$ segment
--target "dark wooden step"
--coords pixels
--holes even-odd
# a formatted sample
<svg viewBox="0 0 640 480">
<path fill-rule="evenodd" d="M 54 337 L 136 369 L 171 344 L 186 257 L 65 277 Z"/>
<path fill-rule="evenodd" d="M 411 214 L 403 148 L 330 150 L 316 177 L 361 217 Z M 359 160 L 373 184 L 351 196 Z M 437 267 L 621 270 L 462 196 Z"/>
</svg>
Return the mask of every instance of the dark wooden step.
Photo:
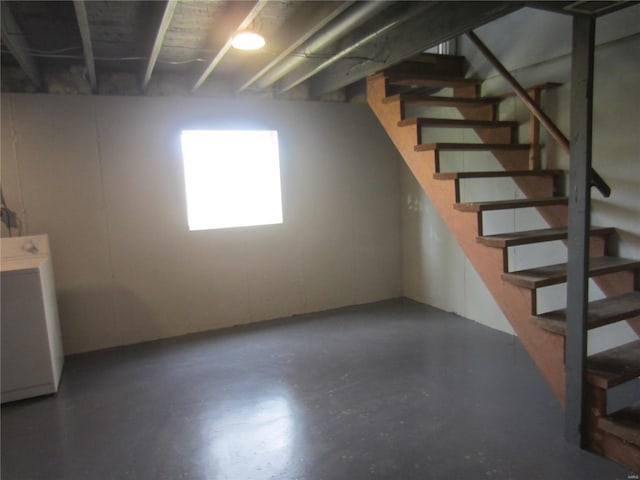
<svg viewBox="0 0 640 480">
<path fill-rule="evenodd" d="M 520 287 L 534 289 L 546 286 L 558 284 L 566 282 L 567 276 L 567 264 L 563 263 L 512 272 L 502 273 L 502 279 Z M 640 268 L 640 261 L 614 257 L 602 256 L 604 257 L 595 257 L 590 259 L 589 272 L 590 277 L 623 271 L 636 270 Z"/>
<path fill-rule="evenodd" d="M 590 302 L 588 306 L 587 325 L 587 329 L 592 329 L 635 317 L 640 315 L 640 291 L 635 291 L 621 295 Z M 566 335 L 566 309 L 559 309 L 557 310 L 534 316 L 531 319 L 540 327 L 555 334 Z"/>
<path fill-rule="evenodd" d="M 398 127 L 417 125 L 421 127 L 459 128 L 516 128 L 519 122 L 511 121 L 481 120 L 451 119 L 418 117 L 398 121 Z"/>
<path fill-rule="evenodd" d="M 421 53 L 399 63 L 385 69 L 383 73 L 387 74 L 400 73 L 408 75 L 426 75 L 442 77 L 452 77 L 459 78 L 464 77 L 466 64 L 466 59 L 462 56 L 425 53 Z"/>
<path fill-rule="evenodd" d="M 510 171 L 482 171 L 460 172 L 442 172 L 433 174 L 433 178 L 437 180 L 448 180 L 471 179 L 489 178 L 514 177 L 551 177 L 559 175 L 564 172 L 561 170 L 512 170 Z"/>
<path fill-rule="evenodd" d="M 455 77 L 441 76 L 429 74 L 410 73 L 387 71 L 382 73 L 390 85 L 402 85 L 420 87 L 430 87 L 437 88 L 458 87 L 474 86 L 482 84 L 482 80 L 478 79 Z"/>
<path fill-rule="evenodd" d="M 612 388 L 640 376 L 640 339 L 635 341 L 592 355 L 587 358 L 586 369 L 586 376 L 587 382 L 596 387 L 605 389 Z"/>
<path fill-rule="evenodd" d="M 605 432 L 621 439 L 636 446 L 640 446 L 640 403 L 631 406 L 618 411 L 610 415 L 602 417 L 598 420 L 598 427 Z"/>
<path fill-rule="evenodd" d="M 478 242 L 490 247 L 497 248 L 501 248 L 560 240 L 566 240 L 568 236 L 568 232 L 567 228 L 549 228 L 547 229 L 542 229 L 482 236 L 477 237 Z M 592 227 L 590 232 L 591 236 L 605 237 L 614 233 L 616 229 L 609 227 Z"/>
<path fill-rule="evenodd" d="M 406 94 L 398 94 L 386 97 L 381 101 L 384 103 L 391 103 L 401 101 L 408 104 L 427 106 L 458 107 L 485 107 L 499 103 L 503 99 L 498 97 L 478 97 L 474 98 L 464 97 L 450 97 L 423 95 Z"/>
<path fill-rule="evenodd" d="M 429 144 L 421 144 L 414 147 L 415 151 L 485 151 L 492 151 L 496 150 L 505 151 L 528 151 L 530 148 L 530 144 L 497 144 L 493 143 L 489 144 L 485 143 L 431 143 Z"/>
<path fill-rule="evenodd" d="M 567 205 L 568 201 L 567 197 L 552 197 L 548 198 L 516 199 L 511 200 L 507 200 L 480 202 L 458 203 L 454 204 L 454 209 L 465 212 L 473 212 L 477 213 L 487 211 L 513 209 L 535 207 L 555 206 L 562 205 Z"/>
</svg>

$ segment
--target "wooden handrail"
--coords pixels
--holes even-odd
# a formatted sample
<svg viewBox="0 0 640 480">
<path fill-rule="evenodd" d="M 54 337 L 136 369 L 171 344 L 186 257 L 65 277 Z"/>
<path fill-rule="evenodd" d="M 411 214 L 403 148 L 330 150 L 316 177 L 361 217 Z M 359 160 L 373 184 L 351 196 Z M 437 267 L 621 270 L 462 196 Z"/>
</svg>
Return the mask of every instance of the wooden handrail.
<svg viewBox="0 0 640 480">
<path fill-rule="evenodd" d="M 525 104 L 530 111 L 540 122 L 546 128 L 549 133 L 560 145 L 568 155 L 570 152 L 570 144 L 567 138 L 544 112 L 539 107 L 527 92 L 492 53 L 473 31 L 470 31 L 465 34 L 476 46 L 487 59 L 505 79 L 513 89 L 516 94 Z M 611 193 L 610 187 L 598 173 L 592 168 L 590 172 L 591 180 L 591 185 L 597 188 L 604 197 L 609 197 Z"/>
</svg>

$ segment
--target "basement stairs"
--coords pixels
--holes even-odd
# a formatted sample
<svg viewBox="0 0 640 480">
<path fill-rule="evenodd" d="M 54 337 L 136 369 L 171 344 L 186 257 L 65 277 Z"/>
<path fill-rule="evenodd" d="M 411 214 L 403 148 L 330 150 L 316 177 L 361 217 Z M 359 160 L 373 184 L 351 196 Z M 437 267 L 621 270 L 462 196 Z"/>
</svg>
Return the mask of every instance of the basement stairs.
<svg viewBox="0 0 640 480">
<path fill-rule="evenodd" d="M 532 119 L 530 127 L 530 144 L 518 143 L 518 122 L 499 120 L 499 106 L 507 96 L 480 96 L 481 80 L 464 78 L 465 58 L 456 56 L 425 54 L 370 76 L 367 80 L 367 101 L 418 182 L 433 204 L 511 324 L 515 332 L 561 402 L 565 400 L 565 309 L 538 312 L 538 289 L 567 282 L 567 264 L 540 265 L 517 271 L 510 270 L 510 251 L 515 247 L 567 239 L 568 198 L 557 195 L 556 187 L 565 172 L 541 168 L 539 133 Z M 640 339 L 624 345 L 587 357 L 585 447 L 640 473 L 640 403 L 612 413 L 607 410 L 607 392 L 617 385 L 636 380 L 640 373 Z M 589 274 L 607 297 L 589 304 L 588 328 L 592 329 L 616 322 L 628 321 L 636 332 L 640 332 L 640 293 L 637 281 L 640 261 L 607 255 L 607 240 L 616 230 L 607 226 L 591 228 Z M 487 213 L 524 208 L 537 209 L 549 228 L 494 234 L 484 234 Z M 462 187 L 467 188 L 468 182 L 488 182 L 496 178 L 510 178 L 522 193 L 521 198 L 485 201 L 462 201 Z M 446 171 L 442 164 L 443 157 L 465 152 L 490 152 L 499 166 L 497 170 Z M 480 142 L 438 142 L 434 137 L 443 129 L 467 129 L 476 134 Z M 424 106 L 451 109 L 458 118 L 409 117 L 407 111 L 425 111 Z M 555 85 L 546 84 L 529 88 L 532 97 L 539 100 L 541 91 Z"/>
</svg>

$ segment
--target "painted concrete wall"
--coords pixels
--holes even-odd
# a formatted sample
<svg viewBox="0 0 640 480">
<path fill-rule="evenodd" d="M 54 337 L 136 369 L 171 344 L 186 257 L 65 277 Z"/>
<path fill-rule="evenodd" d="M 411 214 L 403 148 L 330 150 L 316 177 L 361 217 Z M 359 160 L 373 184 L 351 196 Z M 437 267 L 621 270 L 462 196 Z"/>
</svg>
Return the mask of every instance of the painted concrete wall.
<svg viewBox="0 0 640 480">
<path fill-rule="evenodd" d="M 66 354 L 354 304 L 400 296 L 400 232 L 398 155 L 365 105 L 208 100 L 200 99 L 25 95 L 2 95 L 2 184 L 8 205 L 21 214 L 25 234 L 48 233 L 50 237 Z M 280 143 L 284 225 L 188 232 L 179 136 L 181 129 L 247 125 L 278 129 Z"/>
<path fill-rule="evenodd" d="M 597 192 L 593 193 L 593 225 L 618 227 L 618 234 L 612 241 L 612 253 L 640 259 L 640 122 L 640 93 L 637 87 L 640 81 L 640 6 L 634 6 L 598 20 L 595 77 L 594 120 L 594 166 L 611 186 L 614 194 L 608 199 L 603 199 Z M 402 166 L 403 290 L 408 297 L 443 308 L 497 329 L 513 332 L 509 324 L 409 171 Z M 562 82 L 562 87 L 546 92 L 542 106 L 564 132 L 569 132 L 571 24 L 570 17 L 526 8 L 477 30 L 477 34 L 525 86 L 549 81 Z M 566 261 L 566 249 L 561 241 L 511 249 L 511 269 L 520 269 L 550 263 Z M 490 180 L 468 180 L 463 183 L 462 201 L 520 198 L 522 194 L 509 179 Z M 544 228 L 545 224 L 536 212 L 527 209 L 487 214 L 489 233 Z M 483 85 L 485 95 L 509 91 L 508 87 L 470 42 L 461 38 L 458 49 L 470 61 L 470 75 L 488 79 Z M 590 349 L 595 352 L 626 341 L 636 336 L 626 324 L 602 328 L 590 333 Z M 496 167 L 495 160 L 486 153 L 447 154 L 445 168 L 452 170 L 478 170 Z M 520 142 L 528 141 L 528 111 L 518 99 L 510 99 L 500 105 L 501 118 L 521 121 Z M 568 170 L 568 157 L 543 133 L 543 160 L 548 167 Z M 564 285 L 542 289 L 538 305 L 542 311 L 561 307 L 566 303 Z M 423 141 L 479 141 L 473 133 L 441 131 Z M 460 118 L 448 110 L 422 109 L 423 115 Z M 591 299 L 601 298 L 600 290 L 591 283 Z"/>
</svg>

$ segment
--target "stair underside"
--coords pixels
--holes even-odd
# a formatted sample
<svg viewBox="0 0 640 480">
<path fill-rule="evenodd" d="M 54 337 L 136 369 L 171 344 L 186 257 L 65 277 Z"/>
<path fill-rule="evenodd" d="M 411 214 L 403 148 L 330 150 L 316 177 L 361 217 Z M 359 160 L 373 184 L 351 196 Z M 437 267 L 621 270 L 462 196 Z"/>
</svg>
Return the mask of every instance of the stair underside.
<svg viewBox="0 0 640 480">
<path fill-rule="evenodd" d="M 586 380 L 591 384 L 599 388 L 608 389 L 634 379 L 640 375 L 640 340 L 636 340 L 631 342 L 591 356 L 587 358 L 586 367 Z"/>
<path fill-rule="evenodd" d="M 477 237 L 478 242 L 490 247 L 497 248 L 503 248 L 559 240 L 566 240 L 568 237 L 568 228 L 549 228 L 547 229 L 542 229 L 507 233 Z M 615 232 L 615 229 L 610 227 L 592 227 L 590 231 L 591 236 L 605 237 Z"/>
<path fill-rule="evenodd" d="M 605 432 L 616 436 L 629 443 L 636 445 L 640 445 L 640 404 L 636 404 L 604 417 L 601 417 L 598 421 L 598 427 Z"/>
<path fill-rule="evenodd" d="M 383 99 L 383 103 L 391 103 L 401 101 L 407 104 L 430 106 L 461 107 L 469 108 L 470 107 L 483 107 L 496 104 L 503 100 L 499 97 L 482 97 L 478 98 L 456 97 L 431 96 L 426 95 L 396 94 Z"/>
<path fill-rule="evenodd" d="M 532 145 L 528 144 L 504 144 L 472 143 L 431 143 L 429 144 L 421 144 L 414 147 L 414 151 L 432 151 L 436 150 L 441 151 L 457 151 L 461 152 L 466 151 L 528 151 Z"/>
<path fill-rule="evenodd" d="M 510 209 L 552 206 L 567 205 L 568 201 L 567 197 L 551 197 L 549 198 L 536 198 L 518 199 L 502 201 L 474 202 L 454 204 L 454 208 L 458 211 L 480 213 L 478 212 Z"/>
<path fill-rule="evenodd" d="M 589 303 L 588 307 L 587 322 L 587 328 L 592 329 L 634 317 L 640 316 L 640 292 L 634 291 L 619 296 L 611 297 Z M 554 311 L 544 313 L 532 317 L 538 326 L 548 331 L 561 335 L 565 335 L 566 331 L 566 309 L 559 309 Z"/>
<path fill-rule="evenodd" d="M 433 179 L 442 180 L 475 179 L 480 178 L 521 177 L 552 177 L 562 174 L 563 172 L 559 170 L 512 170 L 510 171 L 483 171 L 461 172 L 444 172 L 436 173 L 433 175 Z"/>
<path fill-rule="evenodd" d="M 426 127 L 457 128 L 517 128 L 518 122 L 508 121 L 484 120 L 447 119 L 445 118 L 439 118 L 419 117 L 401 120 L 397 123 L 399 127 L 417 125 L 422 128 Z"/>
<path fill-rule="evenodd" d="M 563 283 L 567 281 L 567 263 L 556 264 L 512 272 L 502 274 L 502 279 L 520 287 L 532 289 Z M 604 257 L 595 257 L 590 259 L 589 272 L 590 277 L 631 270 L 635 270 L 640 268 L 640 261 L 614 257 L 602 256 Z"/>
</svg>

